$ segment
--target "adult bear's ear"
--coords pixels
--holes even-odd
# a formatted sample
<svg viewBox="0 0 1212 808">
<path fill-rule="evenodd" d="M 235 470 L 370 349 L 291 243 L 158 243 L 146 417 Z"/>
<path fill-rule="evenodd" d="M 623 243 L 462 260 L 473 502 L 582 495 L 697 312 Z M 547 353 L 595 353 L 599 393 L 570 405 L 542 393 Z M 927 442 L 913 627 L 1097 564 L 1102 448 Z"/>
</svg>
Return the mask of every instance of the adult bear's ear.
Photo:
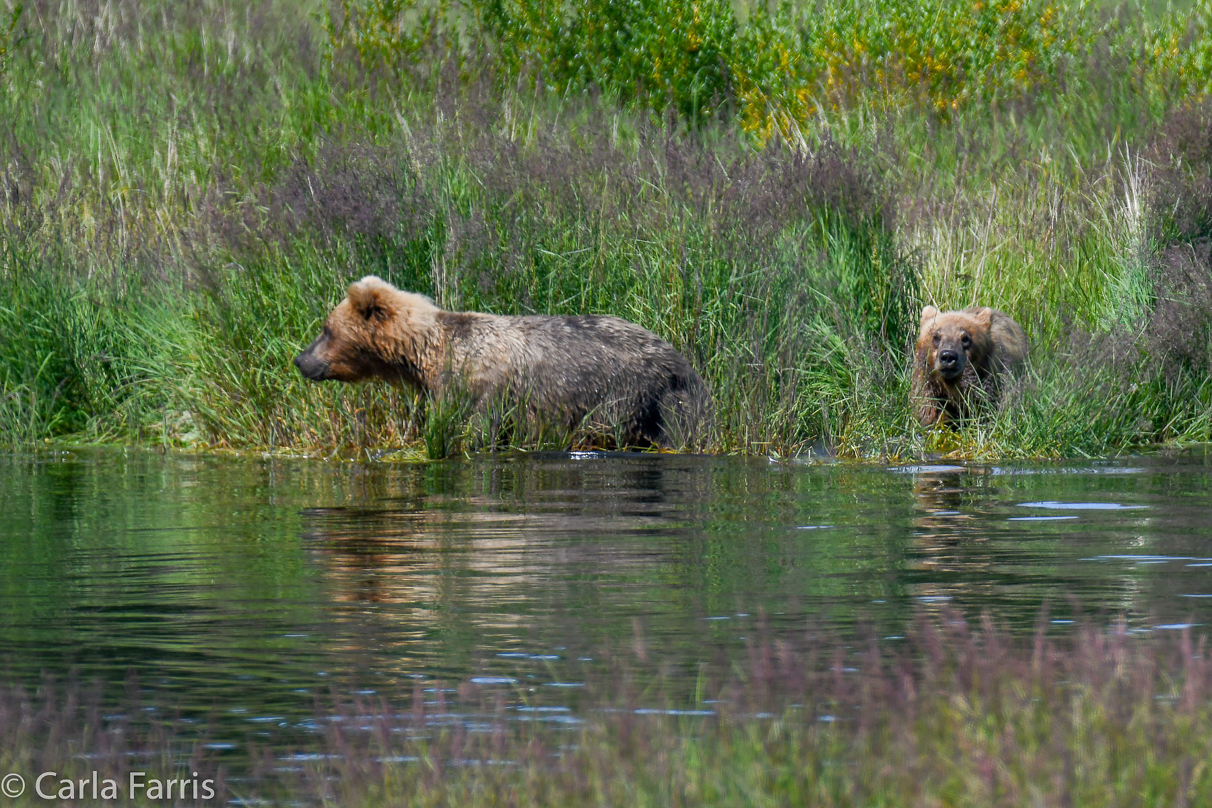
<svg viewBox="0 0 1212 808">
<path fill-rule="evenodd" d="M 986 328 L 991 327 L 992 309 L 988 307 L 984 307 L 975 313 L 975 318 L 977 322 L 981 327 Z"/>
<path fill-rule="evenodd" d="M 928 305 L 923 308 L 921 315 L 921 324 L 924 324 L 936 318 L 939 313 L 937 308 L 932 305 Z"/>
<path fill-rule="evenodd" d="M 373 317 L 390 317 L 394 311 L 393 298 L 396 289 L 378 277 L 370 275 L 350 285 L 347 292 L 349 301 L 354 311 L 367 320 Z"/>
</svg>

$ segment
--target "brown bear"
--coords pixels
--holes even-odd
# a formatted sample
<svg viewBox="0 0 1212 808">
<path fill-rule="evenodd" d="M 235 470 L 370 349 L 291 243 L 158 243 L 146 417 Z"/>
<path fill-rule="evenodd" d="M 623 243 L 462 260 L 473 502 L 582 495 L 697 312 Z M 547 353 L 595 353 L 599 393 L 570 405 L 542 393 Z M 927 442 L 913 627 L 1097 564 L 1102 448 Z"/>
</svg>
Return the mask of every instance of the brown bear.
<svg viewBox="0 0 1212 808">
<path fill-rule="evenodd" d="M 935 306 L 926 306 L 922 312 L 913 371 L 913 392 L 918 420 L 925 426 L 940 423 L 955 423 L 973 415 L 979 407 L 996 401 L 1005 374 L 1026 359 L 1027 343 L 1020 326 L 1008 314 L 986 307 L 972 307 L 959 311 L 940 312 Z"/>
<path fill-rule="evenodd" d="M 703 439 L 711 400 L 706 385 L 690 363 L 665 341 L 638 325 L 611 316 L 499 316 L 485 313 L 444 311 L 423 295 L 402 291 L 372 275 L 350 285 L 346 297 L 328 316 L 322 332 L 294 361 L 308 380 L 355 382 L 375 377 L 407 383 L 433 396 L 455 389 L 480 406 L 502 394 L 523 403 L 531 415 L 573 430 L 587 423 L 610 429 L 624 445 L 696 446 Z"/>
</svg>

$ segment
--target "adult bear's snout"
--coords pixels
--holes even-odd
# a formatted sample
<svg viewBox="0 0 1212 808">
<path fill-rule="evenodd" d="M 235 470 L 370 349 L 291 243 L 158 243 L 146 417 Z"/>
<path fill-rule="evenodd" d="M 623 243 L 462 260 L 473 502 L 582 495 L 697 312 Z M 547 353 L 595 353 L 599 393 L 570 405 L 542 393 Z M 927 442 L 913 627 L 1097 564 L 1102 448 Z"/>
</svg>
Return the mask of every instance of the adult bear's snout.
<svg viewBox="0 0 1212 808">
<path fill-rule="evenodd" d="M 315 356 L 314 343 L 294 359 L 294 363 L 304 377 L 313 381 L 323 381 L 327 379 L 328 363 Z"/>
</svg>

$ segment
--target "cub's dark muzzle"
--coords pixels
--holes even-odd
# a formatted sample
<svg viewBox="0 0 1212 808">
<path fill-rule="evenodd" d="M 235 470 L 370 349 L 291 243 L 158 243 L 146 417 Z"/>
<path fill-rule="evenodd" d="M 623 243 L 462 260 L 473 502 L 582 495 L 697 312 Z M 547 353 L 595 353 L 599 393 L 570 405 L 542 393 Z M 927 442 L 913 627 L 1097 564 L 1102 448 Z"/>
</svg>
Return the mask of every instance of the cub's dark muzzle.
<svg viewBox="0 0 1212 808">
<path fill-rule="evenodd" d="M 941 350 L 937 355 L 937 370 L 944 378 L 949 380 L 962 375 L 963 368 L 962 355 L 955 351 L 951 350 Z"/>
</svg>

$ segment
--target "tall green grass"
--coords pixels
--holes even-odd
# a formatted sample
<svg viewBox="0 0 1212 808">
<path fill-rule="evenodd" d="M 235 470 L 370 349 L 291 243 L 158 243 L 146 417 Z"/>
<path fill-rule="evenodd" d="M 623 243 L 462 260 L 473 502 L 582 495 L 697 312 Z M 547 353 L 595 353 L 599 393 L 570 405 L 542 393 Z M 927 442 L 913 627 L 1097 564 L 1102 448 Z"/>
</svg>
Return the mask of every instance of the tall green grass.
<svg viewBox="0 0 1212 808">
<path fill-rule="evenodd" d="M 413 6 L 373 2 L 307 6 L 270 2 L 246 9 L 204 0 L 191 4 L 36 4 L 12 15 L 0 63 L 0 440 L 14 445 L 49 439 L 143 441 L 178 445 L 362 453 L 401 448 L 436 455 L 508 445 L 547 445 L 557 437 L 464 420 L 456 404 L 434 408 L 406 389 L 310 385 L 290 365 L 351 279 L 373 272 L 451 307 L 507 313 L 614 313 L 651 328 L 687 355 L 711 385 L 717 411 L 713 450 L 791 453 L 813 446 L 857 457 L 941 452 L 989 456 L 1101 454 L 1210 438 L 1210 360 L 1194 343 L 1207 333 L 1209 265 L 1197 248 L 1185 264 L 1181 250 L 1208 236 L 1207 84 L 1207 7 L 1147 13 L 1072 5 L 934 3 L 932 26 L 917 4 L 731 7 L 726 4 L 595 3 L 561 16 L 546 2 Z M 925 302 L 951 308 L 979 302 L 1003 308 L 1024 323 L 1035 359 L 998 412 L 957 432 L 920 430 L 908 402 L 909 347 Z"/>
</svg>

